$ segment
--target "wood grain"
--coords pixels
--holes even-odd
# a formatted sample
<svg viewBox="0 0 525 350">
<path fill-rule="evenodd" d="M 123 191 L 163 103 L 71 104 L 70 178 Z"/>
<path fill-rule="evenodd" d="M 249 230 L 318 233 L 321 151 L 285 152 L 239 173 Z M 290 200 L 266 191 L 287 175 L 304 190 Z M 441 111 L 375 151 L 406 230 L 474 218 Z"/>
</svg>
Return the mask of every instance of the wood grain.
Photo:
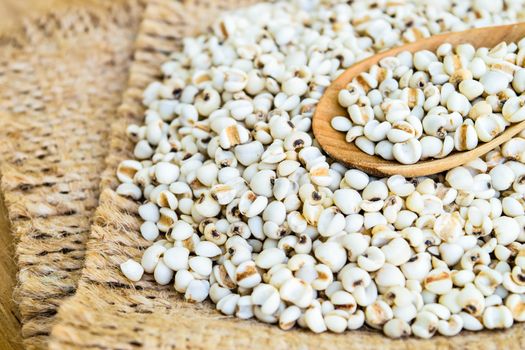
<svg viewBox="0 0 525 350">
<path fill-rule="evenodd" d="M 406 177 L 421 176 L 442 172 L 465 163 L 482 155 L 513 137 L 525 128 L 525 121 L 507 128 L 505 132 L 490 142 L 481 144 L 473 150 L 464 152 L 454 152 L 450 155 L 442 159 L 428 160 L 409 165 L 404 165 L 394 161 L 385 160 L 378 156 L 372 156 L 365 153 L 351 143 L 345 142 L 345 134 L 334 130 L 330 124 L 331 119 L 336 116 L 347 115 L 347 111 L 338 104 L 338 94 L 355 76 L 364 71 L 368 71 L 372 65 L 377 64 L 382 58 L 395 55 L 403 51 L 414 52 L 425 49 L 435 51 L 443 42 L 448 42 L 454 45 L 465 43 L 470 43 L 476 47 L 484 46 L 492 47 L 503 41 L 510 42 L 518 41 L 525 36 L 525 23 L 473 29 L 462 32 L 449 33 L 438 35 L 413 43 L 392 49 L 370 57 L 350 67 L 327 88 L 316 109 L 313 119 L 313 132 L 319 143 L 326 153 L 345 164 L 365 171 L 374 175 L 390 175 L 399 174 Z"/>
</svg>

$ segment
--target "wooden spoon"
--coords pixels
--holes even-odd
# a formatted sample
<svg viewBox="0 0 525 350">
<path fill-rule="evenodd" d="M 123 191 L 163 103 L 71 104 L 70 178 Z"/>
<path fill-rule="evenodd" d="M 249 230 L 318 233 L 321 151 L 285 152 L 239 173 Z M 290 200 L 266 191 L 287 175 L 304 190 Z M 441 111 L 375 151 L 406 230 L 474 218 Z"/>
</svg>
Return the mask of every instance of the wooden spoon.
<svg viewBox="0 0 525 350">
<path fill-rule="evenodd" d="M 327 89 L 317 105 L 313 120 L 313 132 L 321 147 L 333 158 L 345 164 L 362 170 L 373 175 L 389 175 L 398 174 L 408 177 L 422 176 L 439 173 L 466 163 L 490 151 L 511 138 L 525 129 L 525 121 L 510 126 L 500 135 L 487 143 L 481 143 L 473 150 L 461 152 L 455 152 L 442 159 L 431 159 L 408 165 L 401 164 L 396 161 L 385 160 L 379 156 L 371 156 L 362 151 L 353 144 L 345 141 L 345 133 L 332 129 L 330 121 L 333 117 L 347 115 L 347 111 L 338 104 L 338 93 L 360 73 L 368 71 L 372 65 L 377 64 L 383 57 L 394 56 L 403 51 L 415 52 L 426 49 L 434 52 L 442 43 L 448 42 L 454 46 L 460 44 L 469 43 L 476 47 L 493 47 L 503 41 L 509 42 L 517 42 L 525 36 L 525 23 L 488 27 L 438 35 L 386 51 L 375 55 L 356 63 L 339 76 Z"/>
</svg>

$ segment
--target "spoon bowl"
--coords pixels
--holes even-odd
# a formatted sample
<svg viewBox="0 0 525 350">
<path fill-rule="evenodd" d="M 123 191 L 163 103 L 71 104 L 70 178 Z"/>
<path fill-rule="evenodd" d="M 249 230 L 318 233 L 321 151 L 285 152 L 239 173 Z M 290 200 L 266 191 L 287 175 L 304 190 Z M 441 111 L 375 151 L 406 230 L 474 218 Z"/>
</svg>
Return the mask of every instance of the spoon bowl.
<svg viewBox="0 0 525 350">
<path fill-rule="evenodd" d="M 331 121 L 333 117 L 347 115 L 347 110 L 338 104 L 338 93 L 359 74 L 367 71 L 385 57 L 394 56 L 403 51 L 415 52 L 426 49 L 434 52 L 442 43 L 449 43 L 455 46 L 461 44 L 469 43 L 475 47 L 493 47 L 503 41 L 510 42 L 516 42 L 525 37 L 525 23 L 497 26 L 472 29 L 466 31 L 441 34 L 379 53 L 363 60 L 353 65 L 344 72 L 328 87 L 317 105 L 313 120 L 313 132 L 317 140 L 325 152 L 333 158 L 349 166 L 360 169 L 370 174 L 378 176 L 399 174 L 408 177 L 422 176 L 439 173 L 461 165 L 481 156 L 505 142 L 525 129 L 525 121 L 511 125 L 501 134 L 489 142 L 479 144 L 474 150 L 459 152 L 454 152 L 443 158 L 420 161 L 414 164 L 406 165 L 393 161 L 387 160 L 375 155 L 370 155 L 362 151 L 353 143 L 346 142 L 345 134 L 332 128 Z"/>
</svg>

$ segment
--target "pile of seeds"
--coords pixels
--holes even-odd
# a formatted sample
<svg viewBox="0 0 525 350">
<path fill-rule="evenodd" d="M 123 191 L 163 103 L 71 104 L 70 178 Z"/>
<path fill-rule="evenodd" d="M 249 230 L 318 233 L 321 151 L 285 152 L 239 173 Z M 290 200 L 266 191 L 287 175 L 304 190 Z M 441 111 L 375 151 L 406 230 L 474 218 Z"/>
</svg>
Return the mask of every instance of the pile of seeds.
<svg viewBox="0 0 525 350">
<path fill-rule="evenodd" d="M 513 43 L 508 45 L 504 42 L 490 49 L 484 47 L 476 49 L 471 44 L 463 44 L 453 48 L 451 44 L 442 44 L 435 53 L 427 50 L 422 50 L 413 54 L 405 51 L 394 57 L 383 58 L 378 65 L 373 65 L 368 72 L 361 73 L 339 92 L 338 99 L 340 105 L 348 110 L 348 116 L 335 116 L 330 123 L 334 129 L 346 133 L 346 142 L 352 142 L 365 153 L 372 155 L 376 154 L 387 160 L 395 160 L 404 164 L 412 164 L 422 159 L 447 157 L 453 150 L 462 151 L 471 150 L 478 146 L 478 142 L 489 142 L 504 131 L 508 125 L 525 120 L 525 95 L 521 95 L 525 90 L 525 38 L 517 44 Z"/>
<path fill-rule="evenodd" d="M 146 271 L 160 284 L 170 284 L 190 302 L 200 302 L 209 297 L 223 314 L 277 324 L 284 330 L 297 326 L 317 332 L 355 330 L 366 324 L 392 337 L 412 335 L 427 338 L 437 333 L 452 336 L 462 331 L 510 327 L 516 321 L 525 321 L 525 201 L 525 133 L 477 160 L 438 176 L 407 179 L 400 176 L 379 179 L 327 159 L 312 136 L 310 127 L 313 111 L 325 88 L 350 64 L 378 50 L 437 32 L 519 19 L 520 1 L 441 1 L 424 2 L 356 1 L 350 5 L 345 2 L 299 0 L 269 4 L 261 4 L 225 15 L 217 21 L 212 34 L 185 39 L 183 50 L 162 66 L 164 81 L 151 83 L 144 93 L 144 103 L 147 107 L 144 125 L 129 125 L 128 134 L 136 143 L 133 160 L 124 160 L 117 169 L 119 194 L 140 201 L 141 235 L 153 244 L 145 250 L 141 262 L 129 260 L 121 264 L 122 273 L 134 282 L 140 280 Z"/>
</svg>

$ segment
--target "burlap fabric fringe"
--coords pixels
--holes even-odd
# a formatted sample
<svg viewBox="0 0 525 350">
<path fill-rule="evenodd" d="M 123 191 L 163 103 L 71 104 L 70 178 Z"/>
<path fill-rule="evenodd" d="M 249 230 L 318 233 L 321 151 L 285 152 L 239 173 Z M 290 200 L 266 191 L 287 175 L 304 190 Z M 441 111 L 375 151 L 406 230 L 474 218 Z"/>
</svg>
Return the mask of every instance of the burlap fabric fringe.
<svg viewBox="0 0 525 350">
<path fill-rule="evenodd" d="M 90 1 L 88 5 L 62 9 L 25 23 L 21 31 L 2 37 L 0 43 L 0 136 L 1 185 L 16 242 L 16 254 L 19 270 L 15 299 L 19 305 L 24 343 L 28 349 L 46 348 L 48 336 L 59 305 L 65 298 L 74 294 L 84 260 L 86 240 L 90 232 L 91 218 L 98 202 L 100 175 L 104 168 L 104 159 L 107 155 L 110 120 L 114 118 L 126 85 L 133 44 L 143 8 L 139 0 L 109 2 Z"/>
<path fill-rule="evenodd" d="M 52 330 L 51 349 L 171 349 L 313 349 L 447 349 L 451 348 L 472 349 L 521 349 L 525 343 L 525 328 L 522 324 L 503 332 L 466 333 L 454 338 L 436 337 L 429 341 L 413 339 L 390 340 L 374 331 L 347 332 L 341 335 L 327 334 L 317 335 L 310 332 L 297 330 L 285 332 L 276 327 L 255 321 L 246 321 L 224 316 L 217 312 L 210 303 L 193 304 L 183 301 L 171 286 L 158 286 L 149 275 L 133 286 L 122 275 L 117 265 L 129 258 L 139 259 L 141 251 L 149 244 L 140 238 L 136 203 L 118 196 L 113 190 L 116 186 L 115 169 L 120 161 L 131 156 L 133 145 L 125 136 L 125 128 L 130 122 L 139 123 L 142 119 L 141 92 L 147 83 L 158 77 L 160 63 L 166 60 L 170 52 L 179 48 L 183 36 L 192 35 L 212 21 L 220 11 L 240 7 L 239 1 L 197 2 L 178 3 L 171 0 L 151 0 L 139 31 L 135 61 L 131 66 L 130 80 L 123 104 L 119 110 L 119 118 L 113 127 L 108 167 L 103 175 L 103 190 L 95 217 L 86 257 L 86 266 L 76 295 L 61 306 L 57 323 Z M 242 1 L 243 6 L 252 1 Z"/>
</svg>

